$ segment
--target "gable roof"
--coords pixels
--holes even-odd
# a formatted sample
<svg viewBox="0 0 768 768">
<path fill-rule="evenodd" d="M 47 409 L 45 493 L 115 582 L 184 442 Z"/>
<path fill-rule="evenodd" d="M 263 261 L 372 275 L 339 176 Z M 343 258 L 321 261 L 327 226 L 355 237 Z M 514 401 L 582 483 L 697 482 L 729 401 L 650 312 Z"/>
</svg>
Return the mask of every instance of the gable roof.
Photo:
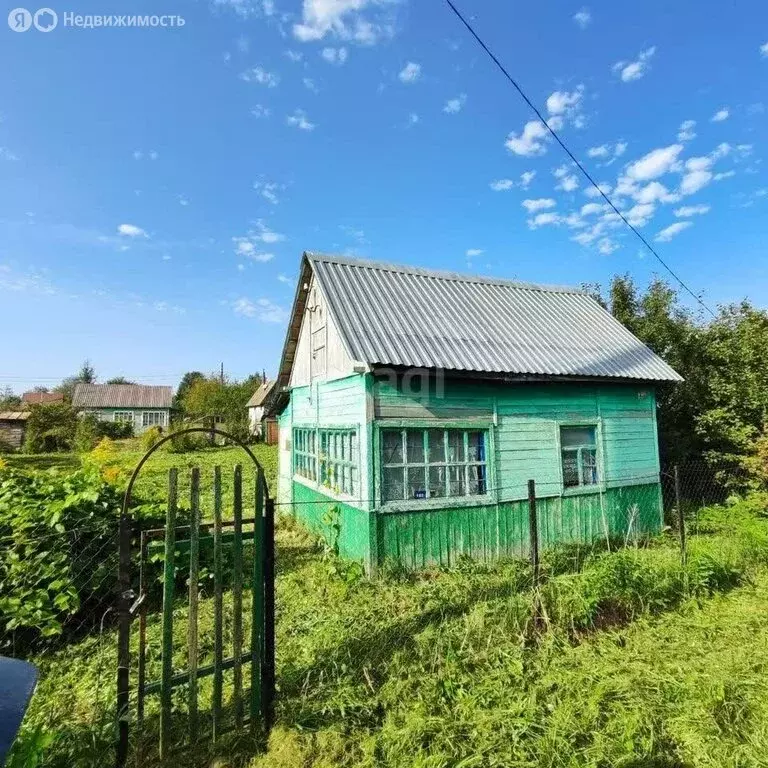
<svg viewBox="0 0 768 768">
<path fill-rule="evenodd" d="M 650 381 L 682 381 L 681 377 L 588 294 L 579 289 L 511 281 L 307 252 L 304 256 L 278 380 L 282 387 L 288 384 L 311 275 L 318 281 L 347 351 L 353 359 L 371 365 L 416 367 L 528 377 L 567 377 L 624 379 Z"/>
<path fill-rule="evenodd" d="M 247 403 L 247 407 L 257 407 L 261 406 L 266 398 L 274 387 L 276 382 L 275 380 L 270 381 L 266 380 L 256 390 Z"/>
<path fill-rule="evenodd" d="M 64 402 L 64 394 L 55 392 L 24 392 L 21 397 L 22 403 L 26 405 L 39 404 L 47 404 L 60 403 Z"/>
<path fill-rule="evenodd" d="M 173 390 L 171 386 L 161 386 L 130 384 L 94 384 L 78 383 L 75 388 L 72 403 L 74 408 L 172 408 Z"/>
<path fill-rule="evenodd" d="M 0 411 L 0 421 L 25 421 L 29 419 L 31 415 L 31 411 Z"/>
</svg>

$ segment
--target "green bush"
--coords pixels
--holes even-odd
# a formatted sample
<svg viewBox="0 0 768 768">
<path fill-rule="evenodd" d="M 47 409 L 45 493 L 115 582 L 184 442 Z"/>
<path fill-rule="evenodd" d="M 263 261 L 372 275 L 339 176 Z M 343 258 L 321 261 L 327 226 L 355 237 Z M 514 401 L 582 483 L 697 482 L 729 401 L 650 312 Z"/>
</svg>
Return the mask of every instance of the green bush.
<svg viewBox="0 0 768 768">
<path fill-rule="evenodd" d="M 202 433 L 183 433 L 183 426 L 171 433 L 171 439 L 167 445 L 170 453 L 185 453 L 199 450 L 205 446 L 208 438 Z"/>
<path fill-rule="evenodd" d="M 74 444 L 78 420 L 76 411 L 69 405 L 64 403 L 41 405 L 32 405 L 30 409 L 30 416 L 26 423 L 25 444 L 25 453 L 42 453 L 71 450 Z"/>
<path fill-rule="evenodd" d="M 83 414 L 79 419 L 77 425 L 74 438 L 74 449 L 79 453 L 86 453 L 90 451 L 95 447 L 99 440 L 98 429 L 98 420 L 95 414 Z"/>
<path fill-rule="evenodd" d="M 88 621 L 95 623 L 113 602 L 117 561 L 117 530 L 122 498 L 121 490 L 103 480 L 97 468 L 91 467 L 64 474 L 56 471 L 28 472 L 8 468 L 0 469 L 0 647 L 10 642 L 12 632 L 16 649 L 40 637 L 51 637 L 61 634 L 68 620 L 77 617 L 77 627 Z M 160 504 L 140 503 L 136 506 L 143 527 L 162 526 L 163 512 Z"/>
<path fill-rule="evenodd" d="M 162 437 L 162 431 L 160 427 L 156 426 L 152 426 L 141 435 L 141 444 L 142 450 L 146 452 L 150 450 L 159 442 Z"/>
</svg>

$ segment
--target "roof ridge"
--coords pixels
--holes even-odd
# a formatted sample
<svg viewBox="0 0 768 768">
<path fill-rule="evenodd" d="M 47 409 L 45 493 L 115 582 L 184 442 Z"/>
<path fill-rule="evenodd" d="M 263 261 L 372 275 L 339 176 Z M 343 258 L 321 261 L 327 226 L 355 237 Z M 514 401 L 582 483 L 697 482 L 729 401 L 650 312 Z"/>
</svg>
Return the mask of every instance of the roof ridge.
<svg viewBox="0 0 768 768">
<path fill-rule="evenodd" d="M 417 275 L 435 279 L 450 280 L 459 282 L 497 285 L 526 290 L 583 295 L 588 295 L 585 290 L 571 286 L 543 284 L 457 272 L 446 270 L 439 270 L 347 256 L 306 251 L 305 255 L 310 262 L 325 262 L 404 274 Z"/>
</svg>

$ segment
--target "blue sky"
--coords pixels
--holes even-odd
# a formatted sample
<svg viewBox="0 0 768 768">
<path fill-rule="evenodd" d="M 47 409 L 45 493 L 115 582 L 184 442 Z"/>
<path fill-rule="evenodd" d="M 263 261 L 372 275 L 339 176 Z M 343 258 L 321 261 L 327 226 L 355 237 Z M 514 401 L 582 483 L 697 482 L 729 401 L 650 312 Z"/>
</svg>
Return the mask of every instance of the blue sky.
<svg viewBox="0 0 768 768">
<path fill-rule="evenodd" d="M 530 111 L 440 0 L 218 0 L 207 2 L 110 4 L 110 14 L 180 14 L 184 27 L 84 29 L 63 26 L 63 13 L 105 13 L 103 4 L 52 5 L 60 22 L 52 32 L 0 30 L 0 331 L 3 342 L 0 387 L 52 384 L 90 358 L 102 379 L 120 374 L 143 382 L 176 384 L 184 370 L 224 368 L 234 376 L 277 368 L 300 255 L 305 248 L 405 263 L 558 284 L 606 283 L 612 274 L 629 272 L 642 284 L 662 269 L 627 230 L 612 220 L 558 147 L 541 132 Z M 508 2 L 481 0 L 458 4 L 578 156 L 665 259 L 712 305 L 748 297 L 763 307 L 768 301 L 766 230 L 768 175 L 763 161 L 768 103 L 768 6 L 760 0 L 622 3 Z"/>
</svg>

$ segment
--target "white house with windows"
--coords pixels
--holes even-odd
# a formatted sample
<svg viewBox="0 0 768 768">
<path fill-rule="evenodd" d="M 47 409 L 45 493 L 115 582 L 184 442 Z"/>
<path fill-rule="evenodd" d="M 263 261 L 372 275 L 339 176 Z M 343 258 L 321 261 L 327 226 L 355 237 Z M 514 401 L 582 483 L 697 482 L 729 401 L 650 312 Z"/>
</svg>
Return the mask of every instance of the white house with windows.
<svg viewBox="0 0 768 768">
<path fill-rule="evenodd" d="M 101 421 L 126 422 L 133 424 L 134 434 L 140 434 L 151 427 L 157 426 L 163 429 L 169 427 L 173 396 L 173 387 L 135 384 L 94 384 L 78 383 L 74 391 L 72 405 L 83 413 L 94 413 Z"/>
</svg>

